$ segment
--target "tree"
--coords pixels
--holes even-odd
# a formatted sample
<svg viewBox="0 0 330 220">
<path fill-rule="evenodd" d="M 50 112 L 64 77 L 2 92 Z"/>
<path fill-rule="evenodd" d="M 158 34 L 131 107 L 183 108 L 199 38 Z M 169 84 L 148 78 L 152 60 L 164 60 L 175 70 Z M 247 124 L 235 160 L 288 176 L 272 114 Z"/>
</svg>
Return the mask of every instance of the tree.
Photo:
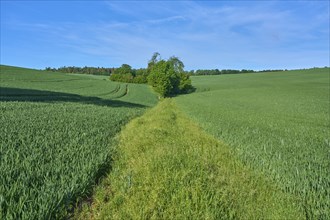
<svg viewBox="0 0 330 220">
<path fill-rule="evenodd" d="M 148 64 L 148 73 L 149 71 L 148 79 L 148 83 L 153 87 L 155 91 L 159 93 L 161 97 L 166 97 L 177 94 L 187 92 L 192 88 L 191 84 L 191 80 L 189 79 L 189 75 L 185 73 L 184 69 L 184 65 L 182 61 L 178 58 L 173 56 L 168 59 L 167 61 L 162 59 L 156 59 L 159 57 L 159 53 L 154 53 L 154 54 Z"/>
<path fill-rule="evenodd" d="M 149 73 L 150 71 L 153 66 L 154 65 L 161 60 L 160 55 L 158 52 L 156 52 L 151 56 L 153 57 L 149 60 L 147 70 L 148 68 Z"/>
<path fill-rule="evenodd" d="M 173 56 L 169 58 L 168 61 L 172 65 L 174 69 L 177 73 L 181 73 L 184 72 L 184 65 L 182 61 L 178 59 L 180 58 Z"/>
<path fill-rule="evenodd" d="M 163 97 L 169 96 L 171 92 L 173 87 L 170 78 L 169 68 L 170 68 L 169 64 L 165 61 L 164 60 L 160 60 L 159 62 L 153 63 L 151 69 L 150 67 L 150 72 L 148 76 L 148 83 L 153 87 L 155 91 L 161 95 Z"/>
</svg>

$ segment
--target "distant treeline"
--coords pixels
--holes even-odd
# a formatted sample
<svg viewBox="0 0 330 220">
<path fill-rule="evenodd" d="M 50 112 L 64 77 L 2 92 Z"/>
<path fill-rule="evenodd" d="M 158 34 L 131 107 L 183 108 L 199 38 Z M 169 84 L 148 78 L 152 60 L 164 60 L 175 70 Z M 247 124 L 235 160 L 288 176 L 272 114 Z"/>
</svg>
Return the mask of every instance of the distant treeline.
<svg viewBox="0 0 330 220">
<path fill-rule="evenodd" d="M 147 78 L 148 72 L 146 68 L 134 69 L 128 64 L 122 64 L 122 66 L 118 68 L 90 67 L 85 66 L 85 67 L 66 66 L 58 68 L 54 68 L 48 67 L 44 69 L 47 71 L 70 73 L 89 74 L 96 75 L 104 75 L 111 76 L 111 80 L 115 81 L 137 83 L 147 83 Z M 255 71 L 256 70 L 241 69 L 243 70 L 225 69 L 221 70 L 217 69 L 197 69 L 199 70 L 184 71 L 191 76 L 198 75 L 210 75 L 233 74 L 249 73 L 268 72 L 272 72 L 287 71 L 280 69 L 271 69 Z"/>
<path fill-rule="evenodd" d="M 221 70 L 217 69 L 200 69 L 193 71 L 195 70 L 189 71 L 190 76 L 191 75 L 214 75 L 229 74 L 233 74 L 250 73 L 267 72 L 273 72 L 286 71 L 284 70 L 279 69 L 271 70 L 272 69 L 266 70 L 256 71 L 252 70 L 242 69 L 243 70 L 225 69 Z"/>
<path fill-rule="evenodd" d="M 105 75 L 109 76 L 115 69 L 115 68 L 94 67 L 86 67 L 88 66 L 83 67 L 67 66 L 69 67 L 65 66 L 64 67 L 56 68 L 46 67 L 45 70 L 48 71 L 58 72 L 69 73 L 87 74 L 96 75 Z"/>
</svg>

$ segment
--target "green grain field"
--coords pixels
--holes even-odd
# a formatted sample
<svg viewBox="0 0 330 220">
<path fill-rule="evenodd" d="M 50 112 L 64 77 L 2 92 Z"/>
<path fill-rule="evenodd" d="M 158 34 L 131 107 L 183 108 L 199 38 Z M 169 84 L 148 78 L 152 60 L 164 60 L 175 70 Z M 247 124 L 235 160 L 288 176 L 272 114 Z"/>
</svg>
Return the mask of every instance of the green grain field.
<svg viewBox="0 0 330 220">
<path fill-rule="evenodd" d="M 195 93 L 177 97 L 176 102 L 191 118 L 197 122 L 208 132 L 230 146 L 243 163 L 253 169 L 261 172 L 267 177 L 273 179 L 282 190 L 297 197 L 300 207 L 306 219 L 330 219 L 330 133 L 329 119 L 330 115 L 329 102 L 330 83 L 329 79 L 330 73 L 328 68 L 318 68 L 314 69 L 268 73 L 210 76 L 197 76 L 192 78 L 193 84 L 197 89 Z"/>
<path fill-rule="evenodd" d="M 0 107 L 1 111 L 0 120 L 1 128 L 0 137 L 1 141 L 0 152 L 0 219 L 47 219 L 62 218 L 69 216 L 77 202 L 89 195 L 97 180 L 111 169 L 112 152 L 116 142 L 114 137 L 129 120 L 143 113 L 145 109 L 157 104 L 157 98 L 146 85 L 130 85 L 112 82 L 103 77 L 56 73 L 6 66 L 1 66 L 0 85 Z"/>
<path fill-rule="evenodd" d="M 130 84 L 111 82 L 107 77 L 49 72 L 5 66 L 1 66 L 0 91 L 1 124 L 0 169 L 0 219 L 225 219 L 330 219 L 330 111 L 329 107 L 330 91 L 330 75 L 329 68 L 262 73 L 191 77 L 196 92 L 159 101 L 147 85 Z"/>
</svg>

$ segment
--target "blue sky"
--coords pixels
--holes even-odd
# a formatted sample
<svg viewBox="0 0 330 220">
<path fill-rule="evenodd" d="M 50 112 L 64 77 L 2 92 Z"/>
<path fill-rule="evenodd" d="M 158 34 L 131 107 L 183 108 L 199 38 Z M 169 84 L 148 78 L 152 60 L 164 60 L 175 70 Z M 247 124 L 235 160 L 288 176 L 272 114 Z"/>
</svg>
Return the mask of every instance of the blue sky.
<svg viewBox="0 0 330 220">
<path fill-rule="evenodd" d="M 1 64 L 42 69 L 46 67 L 77 66 L 91 66 L 118 67 L 125 62 L 135 68 L 146 67 L 148 61 L 154 52 L 159 52 L 164 59 L 173 55 L 178 56 L 184 63 L 187 70 L 198 69 L 290 69 L 329 66 L 329 1 L 25 1 L 1 1 Z"/>
</svg>

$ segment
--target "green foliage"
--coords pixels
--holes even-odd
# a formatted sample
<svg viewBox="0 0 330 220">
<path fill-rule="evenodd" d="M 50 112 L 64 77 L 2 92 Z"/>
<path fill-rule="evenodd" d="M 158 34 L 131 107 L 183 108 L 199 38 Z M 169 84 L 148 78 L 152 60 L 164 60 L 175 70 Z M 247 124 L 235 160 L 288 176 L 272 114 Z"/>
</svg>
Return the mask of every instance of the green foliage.
<svg viewBox="0 0 330 220">
<path fill-rule="evenodd" d="M 132 82 L 134 77 L 133 76 L 131 73 L 123 74 L 118 74 L 114 73 L 110 75 L 110 80 L 120 82 L 125 82 L 130 83 Z"/>
<path fill-rule="evenodd" d="M 144 75 L 137 75 L 133 78 L 132 83 L 143 84 L 147 83 L 147 77 Z"/>
<path fill-rule="evenodd" d="M 182 93 L 188 93 L 194 90 L 193 86 L 192 85 L 191 80 L 188 74 L 184 73 L 181 73 L 179 74 L 180 78 L 179 87 L 179 91 Z"/>
<path fill-rule="evenodd" d="M 101 76 L 73 75 L 4 66 L 0 66 L 1 70 L 0 93 L 0 120 L 1 128 L 0 137 L 1 141 L 0 150 L 0 219 L 50 219 L 67 218 L 68 212 L 72 212 L 75 203 L 88 196 L 100 177 L 109 171 L 116 142 L 114 138 L 124 124 L 132 118 L 143 113 L 146 106 L 153 106 L 158 100 L 146 85 L 130 85 L 112 82 Z"/>
<path fill-rule="evenodd" d="M 124 64 L 119 68 L 115 69 L 115 70 L 110 76 L 110 80 L 114 81 L 130 83 L 135 83 L 142 84 L 147 82 L 147 78 L 146 71 L 145 69 L 136 69 L 138 70 L 132 69 L 128 64 Z"/>
<path fill-rule="evenodd" d="M 177 102 L 192 118 L 196 120 L 209 132 L 230 146 L 243 162 L 255 170 L 258 170 L 274 180 L 281 188 L 283 192 L 287 192 L 297 197 L 300 208 L 308 219 L 330 219 L 330 190 L 329 122 L 329 68 L 302 70 L 271 73 L 191 77 L 194 85 L 197 89 L 195 93 L 176 97 Z"/>
<path fill-rule="evenodd" d="M 105 75 L 109 76 L 112 71 L 113 73 L 114 69 L 114 68 L 95 67 L 86 67 L 88 66 L 83 67 L 67 66 L 69 67 L 65 66 L 64 67 L 56 68 L 46 67 L 45 70 L 48 71 L 56 72 L 69 73 L 87 74 L 98 75 Z"/>
<path fill-rule="evenodd" d="M 123 65 L 119 68 L 115 69 L 113 73 L 115 74 L 124 75 L 128 74 L 132 74 L 132 69 L 130 65 L 126 64 L 121 64 Z"/>
<path fill-rule="evenodd" d="M 242 164 L 227 146 L 208 135 L 193 123 L 180 112 L 172 99 L 166 99 L 142 116 L 130 122 L 121 133 L 119 147 L 112 172 L 101 184 L 97 189 L 91 207 L 86 206 L 75 218 L 82 219 L 302 219 L 303 215 L 296 208 L 292 198 L 278 190 L 276 186 L 259 174 L 253 172 Z"/>
<path fill-rule="evenodd" d="M 182 61 L 178 59 L 180 58 L 173 56 L 169 58 L 168 61 L 171 65 L 176 73 L 183 73 L 184 71 L 184 65 Z"/>
<path fill-rule="evenodd" d="M 153 66 L 154 65 L 161 60 L 160 55 L 158 52 L 155 52 L 152 56 L 152 57 L 148 63 L 148 65 L 147 69 L 150 74 L 150 71 Z"/>
<path fill-rule="evenodd" d="M 155 53 L 149 63 L 148 66 L 149 73 L 148 78 L 148 84 L 152 86 L 157 93 L 162 97 L 166 97 L 176 95 L 176 94 L 189 92 L 192 88 L 191 82 L 189 79 L 189 75 L 184 72 L 184 66 L 183 62 L 176 57 L 171 57 L 166 61 L 158 58 L 159 54 Z"/>
<path fill-rule="evenodd" d="M 152 66 L 152 68 L 148 77 L 148 83 L 153 87 L 155 88 L 153 89 L 163 97 L 169 96 L 170 95 L 173 88 L 171 77 L 174 76 L 174 72 L 171 68 L 168 62 L 161 60 Z"/>
</svg>

